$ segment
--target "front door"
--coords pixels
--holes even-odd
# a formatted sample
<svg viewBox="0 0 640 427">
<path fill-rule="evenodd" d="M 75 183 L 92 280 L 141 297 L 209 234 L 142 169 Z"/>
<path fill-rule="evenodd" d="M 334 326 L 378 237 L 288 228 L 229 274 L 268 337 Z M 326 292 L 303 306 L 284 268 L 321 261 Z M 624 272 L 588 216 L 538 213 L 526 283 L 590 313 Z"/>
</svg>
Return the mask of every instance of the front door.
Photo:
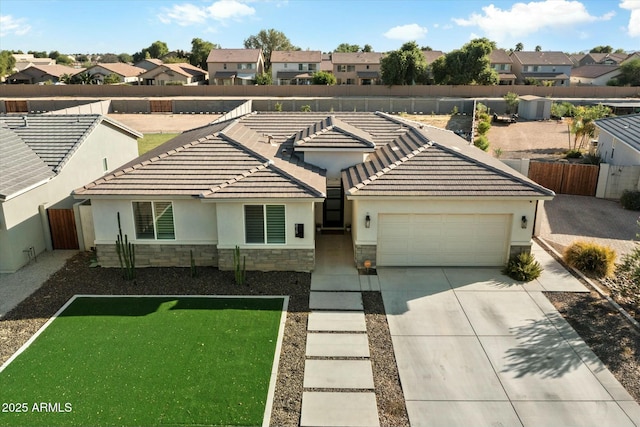
<svg viewBox="0 0 640 427">
<path fill-rule="evenodd" d="M 342 187 L 327 187 L 327 196 L 323 205 L 323 228 L 343 228 L 344 202 L 344 196 Z"/>
</svg>

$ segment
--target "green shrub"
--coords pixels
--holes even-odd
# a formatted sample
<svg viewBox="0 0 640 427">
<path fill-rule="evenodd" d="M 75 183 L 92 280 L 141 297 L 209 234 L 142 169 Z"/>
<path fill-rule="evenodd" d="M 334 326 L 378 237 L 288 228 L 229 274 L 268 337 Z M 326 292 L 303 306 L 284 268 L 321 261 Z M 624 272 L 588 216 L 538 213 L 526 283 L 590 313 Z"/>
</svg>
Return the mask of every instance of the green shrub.
<svg viewBox="0 0 640 427">
<path fill-rule="evenodd" d="M 565 152 L 565 158 L 568 159 L 576 159 L 582 157 L 582 154 L 580 150 L 576 149 L 572 149 Z"/>
<path fill-rule="evenodd" d="M 312 110 L 311 111 L 311 106 L 307 104 L 308 105 L 304 105 L 301 107 L 301 111 L 304 112 L 311 112 Z"/>
<path fill-rule="evenodd" d="M 274 105 L 274 110 L 277 112 L 281 112 L 282 110 L 282 103 L 278 102 L 277 101 Z"/>
<path fill-rule="evenodd" d="M 459 112 L 458 107 L 456 106 L 454 106 L 449 114 L 453 116 L 458 114 Z"/>
<path fill-rule="evenodd" d="M 617 297 L 632 305 L 640 306 L 640 245 L 636 245 L 633 251 L 623 256 L 620 264 L 616 268 L 614 277 L 607 282 L 607 286 L 612 290 L 612 294 Z"/>
<path fill-rule="evenodd" d="M 592 277 L 601 278 L 609 276 L 613 273 L 616 254 L 614 250 L 606 246 L 599 245 L 591 242 L 576 241 L 564 250 L 564 260 L 571 266 Z"/>
<path fill-rule="evenodd" d="M 491 125 L 489 121 L 483 121 L 480 121 L 477 126 L 477 130 L 480 135 L 485 135 L 491 127 Z"/>
<path fill-rule="evenodd" d="M 487 151 L 489 147 L 489 142 L 486 136 L 482 135 L 479 135 L 474 141 L 474 145 L 484 151 Z"/>
<path fill-rule="evenodd" d="M 621 204 L 624 209 L 637 211 L 640 210 L 640 191 L 632 190 L 624 190 L 621 196 L 620 201 Z"/>
<path fill-rule="evenodd" d="M 506 266 L 503 268 L 502 273 L 516 280 L 520 281 L 529 282 L 539 277 L 543 269 L 539 263 L 535 259 L 534 255 L 528 252 L 524 252 L 516 255 L 511 256 Z"/>
<path fill-rule="evenodd" d="M 483 121 L 490 122 L 491 120 L 491 116 L 488 114 L 484 112 L 476 114 L 476 117 L 478 121 Z"/>
</svg>

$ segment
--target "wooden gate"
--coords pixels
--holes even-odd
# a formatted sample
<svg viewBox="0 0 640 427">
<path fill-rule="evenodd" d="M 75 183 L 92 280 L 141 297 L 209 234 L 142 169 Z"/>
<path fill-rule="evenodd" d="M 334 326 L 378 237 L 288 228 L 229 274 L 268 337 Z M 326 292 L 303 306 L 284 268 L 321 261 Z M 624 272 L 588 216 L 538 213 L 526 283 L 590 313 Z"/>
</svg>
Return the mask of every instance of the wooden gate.
<svg viewBox="0 0 640 427">
<path fill-rule="evenodd" d="M 153 113 L 171 113 L 173 112 L 172 105 L 172 101 L 170 100 L 151 100 L 149 101 L 150 105 L 150 112 Z"/>
<path fill-rule="evenodd" d="M 548 162 L 530 161 L 529 174 L 529 178 L 541 185 L 552 190 L 558 194 L 565 194 L 591 196 L 595 196 L 597 185 L 599 170 L 599 166 L 595 165 Z"/>
<path fill-rule="evenodd" d="M 28 104 L 26 100 L 5 100 L 5 113 L 28 113 Z"/>
<path fill-rule="evenodd" d="M 75 219 L 73 209 L 47 209 L 50 228 L 52 239 L 53 249 L 79 249 L 79 245 L 77 235 Z"/>
</svg>

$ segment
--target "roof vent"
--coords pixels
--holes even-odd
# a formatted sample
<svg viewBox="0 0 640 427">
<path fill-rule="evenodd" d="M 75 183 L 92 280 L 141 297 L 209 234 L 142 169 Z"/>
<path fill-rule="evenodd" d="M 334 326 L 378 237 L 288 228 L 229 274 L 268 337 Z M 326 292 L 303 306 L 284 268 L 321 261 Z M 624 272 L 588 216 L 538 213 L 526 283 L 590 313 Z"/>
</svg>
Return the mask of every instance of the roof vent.
<svg viewBox="0 0 640 427">
<path fill-rule="evenodd" d="M 23 118 L 24 122 L 23 127 L 28 127 L 28 120 L 27 116 L 24 116 Z"/>
</svg>

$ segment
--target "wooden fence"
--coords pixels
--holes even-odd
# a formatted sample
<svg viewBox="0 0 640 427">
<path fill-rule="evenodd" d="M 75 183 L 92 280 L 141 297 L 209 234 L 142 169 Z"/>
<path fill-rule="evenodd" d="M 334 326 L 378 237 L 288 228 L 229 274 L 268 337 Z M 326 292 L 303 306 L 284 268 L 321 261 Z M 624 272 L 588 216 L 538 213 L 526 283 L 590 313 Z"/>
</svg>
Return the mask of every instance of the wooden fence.
<svg viewBox="0 0 640 427">
<path fill-rule="evenodd" d="M 558 194 L 566 194 L 590 196 L 595 196 L 597 186 L 599 170 L 599 165 L 593 165 L 556 162 L 551 162 L 531 161 L 529 168 L 529 178 L 541 185 L 552 190 Z"/>
<path fill-rule="evenodd" d="M 79 249 L 79 246 L 73 209 L 47 209 L 51 234 L 52 238 L 53 249 Z"/>
</svg>

